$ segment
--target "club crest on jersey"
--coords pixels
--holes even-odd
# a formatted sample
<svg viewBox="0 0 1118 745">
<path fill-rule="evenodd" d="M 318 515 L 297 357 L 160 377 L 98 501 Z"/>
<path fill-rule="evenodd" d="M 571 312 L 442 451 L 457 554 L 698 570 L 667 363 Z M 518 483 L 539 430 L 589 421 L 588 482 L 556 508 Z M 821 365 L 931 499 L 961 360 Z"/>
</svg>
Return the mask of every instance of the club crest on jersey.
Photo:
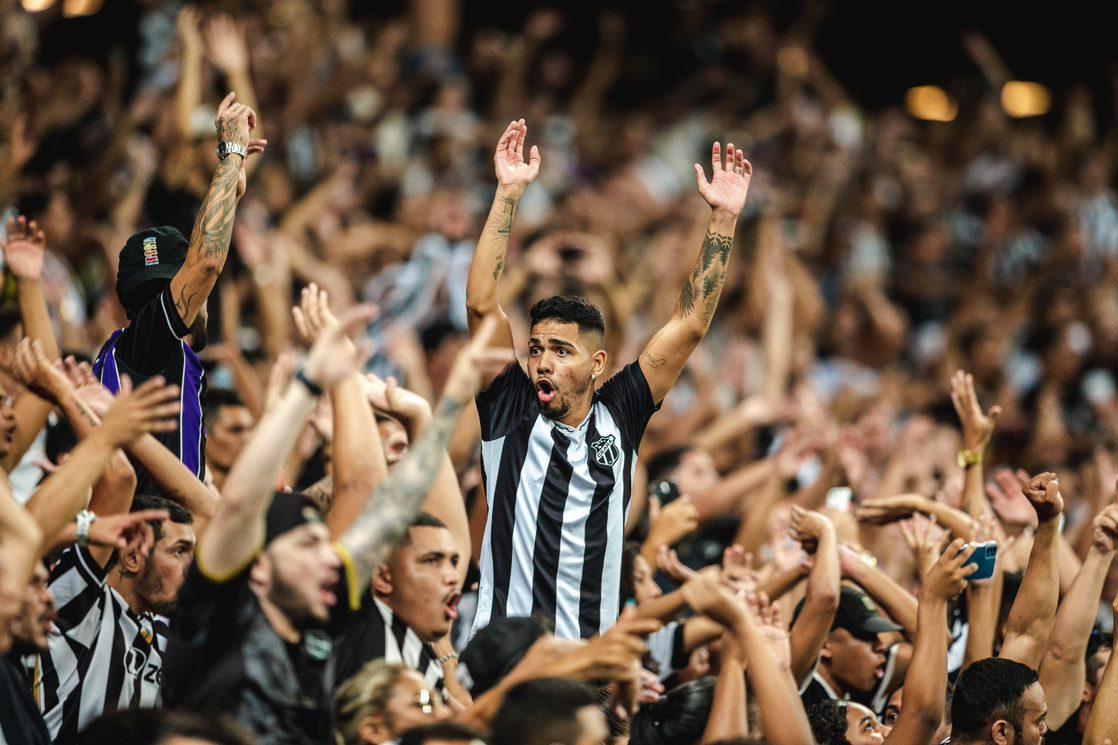
<svg viewBox="0 0 1118 745">
<path fill-rule="evenodd" d="M 612 466 L 616 463 L 620 456 L 620 450 L 616 443 L 616 439 L 614 435 L 610 434 L 601 437 L 589 445 L 594 451 L 595 460 L 599 465 L 606 466 Z"/>
<path fill-rule="evenodd" d="M 159 259 L 157 247 L 157 239 L 153 236 L 148 236 L 143 239 L 143 245 L 142 249 L 143 253 L 145 266 L 153 266 L 159 264 Z"/>
</svg>

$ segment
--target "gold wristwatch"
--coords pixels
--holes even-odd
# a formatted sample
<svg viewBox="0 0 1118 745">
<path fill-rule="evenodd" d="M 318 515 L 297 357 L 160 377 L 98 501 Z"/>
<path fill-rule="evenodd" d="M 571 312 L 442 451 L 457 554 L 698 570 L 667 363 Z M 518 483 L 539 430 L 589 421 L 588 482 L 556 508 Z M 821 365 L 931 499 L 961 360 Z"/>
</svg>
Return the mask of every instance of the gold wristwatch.
<svg viewBox="0 0 1118 745">
<path fill-rule="evenodd" d="M 972 450 L 964 448 L 959 451 L 957 455 L 957 462 L 960 467 L 965 469 L 971 466 L 983 464 L 983 454 L 981 450 Z"/>
</svg>

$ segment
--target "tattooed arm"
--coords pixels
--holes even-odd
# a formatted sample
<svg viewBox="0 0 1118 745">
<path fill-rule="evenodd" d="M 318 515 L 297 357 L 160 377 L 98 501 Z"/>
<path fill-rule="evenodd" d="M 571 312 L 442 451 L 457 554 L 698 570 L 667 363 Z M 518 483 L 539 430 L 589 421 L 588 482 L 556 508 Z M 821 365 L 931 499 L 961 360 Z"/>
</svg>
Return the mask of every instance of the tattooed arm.
<svg viewBox="0 0 1118 745">
<path fill-rule="evenodd" d="M 343 535 L 339 542 L 352 558 L 356 574 L 356 586 L 365 587 L 375 569 L 404 535 L 419 512 L 441 469 L 449 441 L 462 408 L 472 400 L 483 377 L 498 371 L 515 359 L 510 349 L 489 347 L 497 337 L 500 321 L 490 316 L 476 330 L 470 343 L 458 356 L 444 388 L 444 393 L 431 421 L 410 450 L 408 456 L 394 467 L 374 491 L 359 518 Z"/>
<path fill-rule="evenodd" d="M 510 232 L 518 203 L 524 191 L 539 173 L 540 157 L 537 146 L 530 147 L 528 162 L 524 161 L 523 150 L 527 129 L 523 119 L 509 124 L 498 143 L 494 157 L 498 186 L 490 212 L 478 241 L 467 282 L 467 314 L 471 335 L 475 334 L 483 319 L 492 315 L 498 318 L 498 328 L 494 342 L 496 346 L 512 348 L 513 339 L 508 320 L 499 304 L 498 287 L 505 265 Z M 485 379 L 482 386 L 487 387 L 491 379 Z"/>
<path fill-rule="evenodd" d="M 673 317 L 651 339 L 640 357 L 640 366 L 647 380 L 655 402 L 662 401 L 678 377 L 692 352 L 707 332 L 724 283 L 726 266 L 732 247 L 736 222 L 744 205 L 753 167 L 731 143 L 727 146 L 725 164 L 723 165 L 720 143 L 715 142 L 712 149 L 713 178 L 708 183 L 700 166 L 695 164 L 696 176 L 700 193 L 712 208 L 709 226 L 698 257 L 681 290 Z"/>
<path fill-rule="evenodd" d="M 203 201 L 193 228 L 185 262 L 171 281 L 171 294 L 180 318 L 186 326 L 191 326 L 204 306 L 224 266 L 229 247 L 236 205 L 244 189 L 243 158 L 237 154 L 229 154 L 219 162 L 209 189 Z M 219 106 L 215 122 L 219 142 L 232 142 L 244 147 L 251 153 L 263 151 L 264 142 L 260 140 L 249 140 L 249 133 L 255 127 L 256 115 L 248 106 L 233 102 L 235 94 L 230 93 Z"/>
</svg>

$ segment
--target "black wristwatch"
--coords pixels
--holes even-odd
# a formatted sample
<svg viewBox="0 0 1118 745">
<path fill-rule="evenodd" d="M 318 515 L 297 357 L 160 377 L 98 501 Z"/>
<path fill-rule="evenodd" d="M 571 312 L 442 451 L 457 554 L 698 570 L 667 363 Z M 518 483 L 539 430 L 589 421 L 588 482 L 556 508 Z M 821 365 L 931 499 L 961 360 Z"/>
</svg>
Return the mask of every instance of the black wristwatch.
<svg viewBox="0 0 1118 745">
<path fill-rule="evenodd" d="M 294 379 L 298 381 L 313 397 L 319 397 L 323 395 L 324 390 L 321 386 L 310 379 L 306 374 L 303 366 L 299 366 L 294 373 Z"/>
</svg>

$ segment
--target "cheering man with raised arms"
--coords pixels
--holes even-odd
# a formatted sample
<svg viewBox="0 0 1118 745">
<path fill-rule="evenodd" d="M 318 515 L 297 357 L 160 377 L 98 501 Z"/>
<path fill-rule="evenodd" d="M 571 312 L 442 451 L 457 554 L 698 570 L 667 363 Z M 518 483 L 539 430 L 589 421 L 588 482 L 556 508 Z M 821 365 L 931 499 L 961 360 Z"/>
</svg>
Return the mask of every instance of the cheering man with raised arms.
<svg viewBox="0 0 1118 745">
<path fill-rule="evenodd" d="M 496 618 L 541 614 L 553 621 L 558 637 L 588 637 L 607 630 L 618 616 L 621 555 L 637 450 L 646 425 L 678 377 L 689 356 L 708 330 L 724 281 L 736 223 L 745 201 L 753 169 L 740 150 L 713 144 L 711 181 L 696 163 L 697 188 L 712 210 L 708 231 L 671 318 L 653 337 L 637 361 L 626 366 L 596 390 L 596 380 L 607 369 L 602 312 L 585 298 L 572 296 L 546 298 L 532 307 L 527 372 L 515 363 L 484 384 L 478 399 L 488 516 L 482 549 L 478 607 L 474 632 Z M 498 301 L 498 286 L 505 264 L 509 235 L 520 196 L 539 173 L 541 158 L 535 145 L 524 160 L 525 122 L 511 122 L 499 141 L 494 158 L 498 188 L 471 267 L 467 288 L 467 307 L 471 334 L 490 313 L 501 320 L 493 343 L 513 347 L 512 331 Z"/>
</svg>

